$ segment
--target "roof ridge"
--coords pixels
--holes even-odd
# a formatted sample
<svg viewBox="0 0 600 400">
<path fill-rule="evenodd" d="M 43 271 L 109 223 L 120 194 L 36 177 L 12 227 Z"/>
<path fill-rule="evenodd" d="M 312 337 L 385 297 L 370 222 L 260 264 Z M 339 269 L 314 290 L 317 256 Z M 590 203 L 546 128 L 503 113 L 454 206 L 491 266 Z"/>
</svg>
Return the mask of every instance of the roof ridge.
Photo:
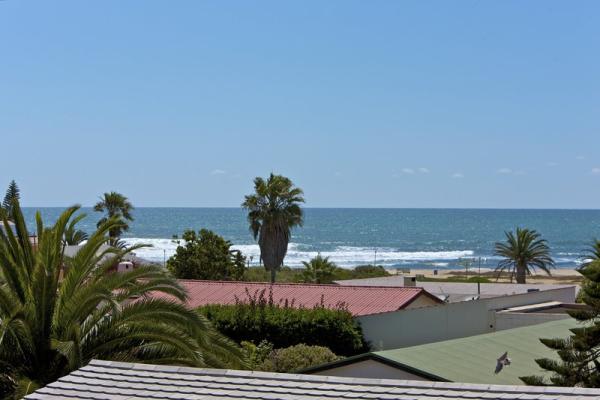
<svg viewBox="0 0 600 400">
<path fill-rule="evenodd" d="M 478 384 L 447 382 L 433 382 L 409 380 L 356 378 L 283 373 L 256 371 L 232 370 L 226 370 L 172 366 L 166 366 L 136 363 L 127 363 L 111 361 L 91 360 L 89 364 L 80 370 L 87 372 L 88 367 L 104 367 L 119 370 L 140 371 L 150 371 L 160 373 L 170 373 L 182 375 L 197 375 L 247 379 L 250 385 L 264 386 L 266 383 L 251 383 L 255 378 L 267 378 L 274 381 L 301 382 L 313 382 L 342 385 L 358 385 L 368 387 L 390 387 L 411 389 L 413 388 L 456 391 L 481 391 L 501 393 L 513 392 L 522 393 L 536 393 L 548 395 L 556 394 L 587 395 L 597 395 L 594 389 L 566 387 L 482 384 Z M 124 375 L 121 373 L 112 373 L 116 375 Z"/>
</svg>

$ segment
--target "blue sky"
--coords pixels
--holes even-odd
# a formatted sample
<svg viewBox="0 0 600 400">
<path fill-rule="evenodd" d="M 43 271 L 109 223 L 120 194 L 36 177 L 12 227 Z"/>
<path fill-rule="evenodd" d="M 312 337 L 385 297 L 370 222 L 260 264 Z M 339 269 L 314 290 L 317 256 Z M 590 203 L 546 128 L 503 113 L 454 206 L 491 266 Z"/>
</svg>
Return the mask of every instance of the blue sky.
<svg viewBox="0 0 600 400">
<path fill-rule="evenodd" d="M 251 178 L 274 171 L 289 176 L 305 190 L 308 207 L 401 207 L 600 208 L 600 181 L 600 3 L 596 1 L 326 1 L 270 2 L 113 0 L 93 1 L 42 1 L 10 0 L 0 1 L 0 130 L 2 154 L 0 186 L 15 178 L 22 188 L 25 206 L 65 206 L 73 203 L 92 204 L 103 191 L 120 190 L 139 206 L 238 206 L 252 187 Z"/>
</svg>

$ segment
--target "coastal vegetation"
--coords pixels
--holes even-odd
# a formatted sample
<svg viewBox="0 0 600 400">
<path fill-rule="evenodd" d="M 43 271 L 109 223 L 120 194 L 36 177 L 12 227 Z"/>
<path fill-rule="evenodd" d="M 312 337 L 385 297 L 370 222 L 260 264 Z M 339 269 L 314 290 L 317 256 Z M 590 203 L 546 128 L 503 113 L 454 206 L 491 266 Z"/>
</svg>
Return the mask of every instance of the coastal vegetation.
<svg viewBox="0 0 600 400">
<path fill-rule="evenodd" d="M 337 267 L 333 270 L 333 274 L 330 281 L 324 281 L 321 283 L 330 283 L 338 280 L 357 279 L 388 276 L 391 274 L 381 266 L 365 265 L 352 268 L 347 268 Z M 304 268 L 294 268 L 284 266 L 279 269 L 277 277 L 278 283 L 306 283 L 306 273 Z M 270 275 L 268 271 L 261 267 L 250 267 L 245 270 L 243 281 L 260 282 L 269 281 Z"/>
<path fill-rule="evenodd" d="M 271 296 L 263 291 L 255 293 L 249 293 L 247 301 L 243 302 L 239 301 L 232 305 L 207 305 L 199 308 L 200 312 L 209 320 L 218 331 L 238 343 L 246 342 L 259 343 L 265 340 L 273 344 L 274 348 L 284 348 L 299 344 L 314 345 L 327 347 L 336 354 L 348 356 L 358 354 L 367 351 L 369 347 L 364 338 L 360 326 L 342 304 L 335 308 L 327 308 L 322 304 L 318 304 L 311 308 L 302 308 L 292 307 L 293 300 L 282 304 L 274 303 Z"/>
<path fill-rule="evenodd" d="M 578 328 L 571 329 L 572 335 L 567 338 L 540 339 L 543 344 L 557 352 L 558 359 L 539 359 L 535 362 L 544 370 L 552 372 L 549 383 L 543 377 L 535 376 L 521 377 L 526 384 L 535 385 L 548 385 L 576 387 L 600 387 L 600 324 L 597 319 L 600 314 L 600 260 L 596 259 L 587 263 L 578 271 L 586 278 L 580 290 L 580 298 L 583 304 L 588 305 L 586 309 L 569 310 L 568 314 L 582 324 Z"/>
<path fill-rule="evenodd" d="M 109 237 L 109 244 L 114 246 L 118 244 L 118 241 L 123 232 L 129 231 L 129 227 L 128 223 L 134 220 L 132 213 L 134 208 L 131 202 L 123 195 L 114 191 L 112 192 L 106 192 L 94 206 L 94 211 L 106 213 L 104 217 L 100 218 L 96 226 L 99 227 L 110 219 L 117 221 L 110 229 L 108 233 Z"/>
<path fill-rule="evenodd" d="M 247 219 L 254 239 L 259 241 L 260 256 L 266 270 L 270 271 L 270 282 L 275 283 L 276 274 L 283 264 L 291 234 L 291 229 L 303 225 L 303 212 L 299 204 L 304 203 L 303 191 L 294 185 L 289 178 L 271 173 L 266 180 L 260 177 L 254 178 L 254 193 L 246 196 L 241 206 L 248 211 Z"/>
<path fill-rule="evenodd" d="M 532 275 L 532 269 L 538 268 L 550 275 L 550 268 L 554 267 L 554 262 L 550 255 L 550 249 L 546 240 L 542 239 L 540 234 L 534 230 L 517 228 L 515 232 L 505 232 L 506 241 L 496 243 L 495 248 L 495 255 L 499 256 L 503 258 L 499 263 L 496 271 L 500 273 L 505 271 L 509 273 L 511 281 L 516 277 L 516 283 L 525 284 L 527 275 Z"/>
<path fill-rule="evenodd" d="M 332 283 L 334 279 L 337 267 L 334 262 L 329 261 L 329 257 L 323 257 L 319 254 L 308 262 L 303 262 L 304 267 L 303 274 L 303 282 L 320 284 L 327 283 Z"/>
<path fill-rule="evenodd" d="M 176 278 L 183 279 L 222 280 L 242 280 L 245 271 L 246 263 L 245 257 L 239 251 L 231 249 L 231 243 L 208 229 L 202 229 L 197 233 L 192 230 L 185 231 L 182 237 L 184 242 L 182 245 L 176 237 L 175 241 L 179 244 L 174 255 L 167 261 L 167 267 Z"/>
<path fill-rule="evenodd" d="M 1 205 L 0 208 L 0 216 L 5 215 L 7 219 L 13 221 L 14 219 L 14 214 L 13 203 L 20 200 L 20 190 L 14 179 L 9 184 Z"/>
<path fill-rule="evenodd" d="M 64 235 L 79 207 L 70 207 L 60 215 L 54 225 L 46 226 L 40 214 L 36 215 L 36 246 L 32 244 L 18 201 L 12 201 L 15 233 L 10 229 L 0 232 L 0 358 L 1 362 L 0 387 L 3 391 L 2 398 L 18 398 L 85 365 L 92 359 L 98 359 L 198 366 L 226 367 L 243 367 L 242 351 L 233 343 L 213 329 L 207 319 L 196 311 L 187 308 L 180 302 L 186 299 L 186 292 L 162 267 L 142 266 L 127 272 L 111 274 L 111 269 L 127 254 L 139 247 L 133 247 L 125 250 L 113 247 L 102 250 L 104 244 L 110 241 L 109 232 L 121 224 L 117 217 L 105 219 L 73 258 L 64 256 Z M 158 292 L 168 294 L 173 300 L 151 298 L 146 295 Z M 2 223 L 9 224 L 5 216 Z"/>
</svg>

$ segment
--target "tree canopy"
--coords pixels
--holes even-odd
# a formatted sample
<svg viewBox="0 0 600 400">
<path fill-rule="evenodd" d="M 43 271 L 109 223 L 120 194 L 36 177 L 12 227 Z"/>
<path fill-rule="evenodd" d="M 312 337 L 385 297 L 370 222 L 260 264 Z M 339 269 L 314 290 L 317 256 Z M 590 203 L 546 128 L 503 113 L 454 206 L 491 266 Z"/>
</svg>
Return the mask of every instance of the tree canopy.
<svg viewBox="0 0 600 400">
<path fill-rule="evenodd" d="M 167 262 L 167 267 L 178 279 L 224 280 L 241 280 L 245 270 L 245 258 L 240 251 L 231 250 L 231 243 L 215 233 L 206 229 L 202 229 L 197 233 L 192 230 L 185 231 L 182 238 L 184 242 L 177 247 L 176 252 Z"/>
<path fill-rule="evenodd" d="M 131 202 L 123 195 L 114 191 L 105 193 L 95 205 L 94 207 L 94 211 L 99 212 L 106 212 L 106 216 L 102 217 L 98 222 L 97 225 L 99 227 L 111 218 L 116 222 L 108 232 L 111 245 L 116 245 L 121 235 L 129 229 L 128 223 L 134 220 L 132 213 L 134 208 Z"/>
<path fill-rule="evenodd" d="M 265 267 L 271 274 L 271 282 L 275 282 L 276 272 L 283 264 L 291 234 L 291 228 L 303 225 L 303 212 L 299 204 L 304 203 L 303 191 L 294 185 L 289 178 L 271 173 L 266 180 L 260 177 L 254 178 L 254 193 L 245 197 L 242 207 L 248 211 L 247 217 L 250 229 L 255 240 L 258 239 L 261 255 L 261 259 Z"/>
<path fill-rule="evenodd" d="M 587 264 L 578 271 L 586 278 L 580 290 L 580 297 L 582 301 L 589 308 L 568 311 L 569 315 L 581 323 L 580 327 L 571 329 L 572 335 L 567 338 L 540 339 L 543 344 L 557 352 L 559 360 L 552 360 L 547 358 L 535 360 L 542 369 L 553 372 L 549 382 L 538 376 L 530 376 L 521 378 L 526 384 L 537 385 L 600 387 L 600 323 L 597 319 L 600 315 L 600 260 L 595 260 Z"/>
<path fill-rule="evenodd" d="M 2 207 L 1 207 L 9 220 L 14 220 L 14 213 L 13 206 L 14 202 L 20 200 L 20 191 L 17 184 L 16 184 L 15 180 L 12 180 L 9 185 L 6 192 L 2 203 Z"/>
<path fill-rule="evenodd" d="M 532 269 L 538 268 L 550 275 L 550 268 L 554 267 L 554 262 L 550 255 L 550 249 L 546 240 L 542 239 L 540 234 L 536 231 L 527 229 L 517 228 L 515 233 L 511 232 L 505 232 L 506 241 L 496 243 L 495 248 L 495 254 L 503 258 L 499 263 L 496 269 L 499 273 L 505 271 L 509 272 L 511 280 L 516 276 L 516 282 L 522 284 L 526 283 L 526 276 L 531 274 Z"/>
</svg>

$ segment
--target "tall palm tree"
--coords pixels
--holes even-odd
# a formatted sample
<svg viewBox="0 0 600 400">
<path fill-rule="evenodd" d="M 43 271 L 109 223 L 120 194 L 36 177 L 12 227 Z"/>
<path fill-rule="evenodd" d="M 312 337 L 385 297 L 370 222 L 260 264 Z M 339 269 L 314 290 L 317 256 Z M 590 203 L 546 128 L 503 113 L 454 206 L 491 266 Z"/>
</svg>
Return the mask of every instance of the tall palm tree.
<svg viewBox="0 0 600 400">
<path fill-rule="evenodd" d="M 133 221 L 134 219 L 131 213 L 134 209 L 133 205 L 129 202 L 128 198 L 121 194 L 113 191 L 105 193 L 98 203 L 94 206 L 94 211 L 98 212 L 102 212 L 106 211 L 107 215 L 99 220 L 97 224 L 98 227 L 105 223 L 109 219 L 116 219 L 119 223 L 114 225 L 109 231 L 110 243 L 111 245 L 115 245 L 121 234 L 129 229 L 128 221 Z"/>
<path fill-rule="evenodd" d="M 287 250 L 292 228 L 303 224 L 303 212 L 299 204 L 304 202 L 303 191 L 294 185 L 289 178 L 271 173 L 266 181 L 260 177 L 254 178 L 254 193 L 245 197 L 242 207 L 248 211 L 248 220 L 254 239 L 258 239 L 262 260 L 266 269 L 271 275 L 271 283 L 275 282 L 276 272 L 282 266 Z"/>
<path fill-rule="evenodd" d="M 550 275 L 550 268 L 554 267 L 554 262 L 550 255 L 550 250 L 546 240 L 542 239 L 540 234 L 534 230 L 517 228 L 516 233 L 510 232 L 505 232 L 506 238 L 506 242 L 498 242 L 495 246 L 495 254 L 504 258 L 499 263 L 496 269 L 500 274 L 503 271 L 508 271 L 512 282 L 513 276 L 516 276 L 516 282 L 522 284 L 526 283 L 526 275 L 531 275 L 531 269 L 539 268 Z"/>
<path fill-rule="evenodd" d="M 132 249 L 124 250 L 102 247 L 108 240 L 107 233 L 119 223 L 114 219 L 107 219 L 72 258 L 64 256 L 64 232 L 78 207 L 72 207 L 66 210 L 51 227 L 45 227 L 40 215 L 36 214 L 38 245 L 34 249 L 30 243 L 26 226 L 18 202 L 14 202 L 16 234 L 9 230 L 0 232 L 0 357 L 4 366 L 3 371 L 14 379 L 2 379 L 4 389 L 14 383 L 17 392 L 12 397 L 21 396 L 49 383 L 86 364 L 93 358 L 112 360 L 217 367 L 234 362 L 237 356 L 235 347 L 226 339 L 215 332 L 205 318 L 195 311 L 184 307 L 185 291 L 163 268 L 152 266 L 143 266 L 129 272 L 111 273 L 110 268 Z M 169 297 L 161 299 L 149 297 L 150 293 L 167 293 Z"/>
</svg>

